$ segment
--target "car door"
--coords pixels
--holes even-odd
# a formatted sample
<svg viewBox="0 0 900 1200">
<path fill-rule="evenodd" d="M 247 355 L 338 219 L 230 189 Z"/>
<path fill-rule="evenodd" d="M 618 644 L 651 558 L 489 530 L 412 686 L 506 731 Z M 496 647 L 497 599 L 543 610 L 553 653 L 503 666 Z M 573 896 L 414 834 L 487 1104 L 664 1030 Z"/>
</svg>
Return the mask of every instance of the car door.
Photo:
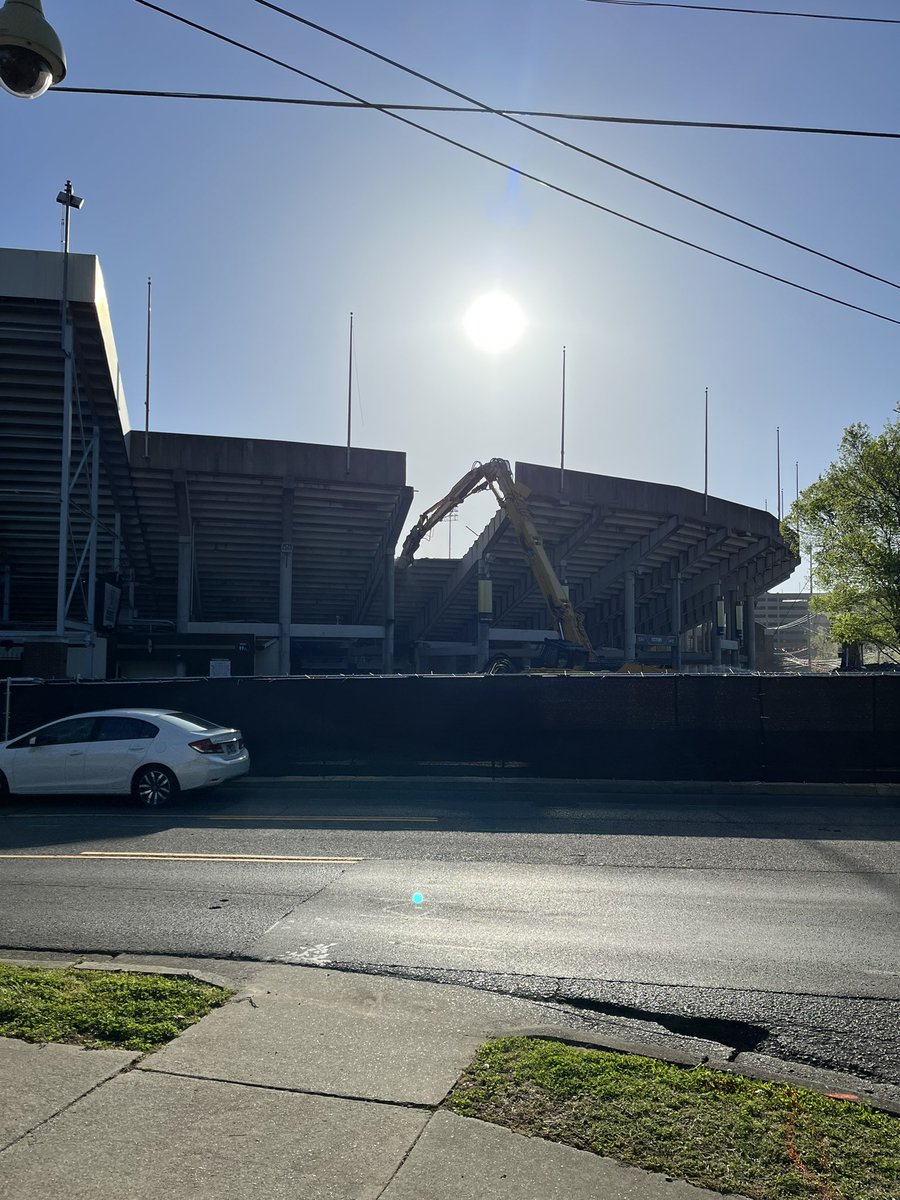
<svg viewBox="0 0 900 1200">
<path fill-rule="evenodd" d="M 81 790 L 88 792 L 123 793 L 129 792 L 134 771 L 147 755 L 150 745 L 159 732 L 157 727 L 149 721 L 127 716 L 111 715 L 97 717 L 91 743 L 87 749 L 85 770 Z"/>
<path fill-rule="evenodd" d="M 62 793 L 81 790 L 86 760 L 86 752 L 91 740 L 95 718 L 91 716 L 68 718 L 54 723 L 9 744 L 8 749 L 14 752 L 9 757 L 12 791 L 19 793 Z"/>
</svg>

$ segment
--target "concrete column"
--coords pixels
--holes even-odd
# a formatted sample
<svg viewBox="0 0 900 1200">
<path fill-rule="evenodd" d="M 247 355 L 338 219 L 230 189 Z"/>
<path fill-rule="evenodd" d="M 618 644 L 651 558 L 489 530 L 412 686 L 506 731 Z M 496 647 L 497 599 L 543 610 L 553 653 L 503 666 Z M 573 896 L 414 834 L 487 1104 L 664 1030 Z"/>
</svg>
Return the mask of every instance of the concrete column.
<svg viewBox="0 0 900 1200">
<path fill-rule="evenodd" d="M 174 487 L 178 526 L 177 587 L 176 616 L 176 631 L 182 634 L 187 632 L 187 625 L 191 618 L 191 602 L 193 567 L 193 533 L 187 482 L 183 472 L 177 472 L 174 477 Z"/>
<path fill-rule="evenodd" d="M 624 657 L 626 663 L 634 662 L 636 657 L 635 622 L 635 572 L 626 570 L 624 578 Z"/>
<path fill-rule="evenodd" d="M 294 492 L 293 486 L 285 486 L 282 491 L 282 537 L 279 572 L 279 606 L 278 610 L 279 640 L 278 671 L 279 675 L 290 675 L 290 648 L 291 642 L 290 631 L 292 616 L 293 556 L 293 526 Z"/>
<path fill-rule="evenodd" d="M 114 527 L 112 549 L 112 569 L 115 573 L 119 572 L 121 564 L 121 514 L 117 509 L 114 513 Z"/>
<path fill-rule="evenodd" d="M 178 539 L 177 582 L 177 601 L 176 626 L 179 633 L 187 633 L 187 624 L 190 620 L 191 579 L 192 573 L 192 538 L 190 534 L 180 534 Z"/>
<path fill-rule="evenodd" d="M 384 573 L 383 577 L 384 599 L 384 624 L 382 674 L 392 673 L 394 669 L 395 600 L 395 564 L 393 548 L 389 548 L 384 557 Z"/>
<path fill-rule="evenodd" d="M 490 578 L 489 564 L 485 557 L 478 559 L 477 602 L 477 647 L 476 670 L 484 671 L 490 656 L 490 630 L 493 614 L 492 582 Z"/>
<path fill-rule="evenodd" d="M 713 614 L 711 624 L 712 648 L 712 664 L 715 666 L 722 666 L 722 636 L 719 631 L 724 621 L 720 624 L 720 598 L 717 590 L 713 603 Z"/>
<path fill-rule="evenodd" d="M 671 586 L 671 604 L 672 608 L 671 619 L 672 632 L 676 639 L 672 659 L 673 667 L 676 671 L 680 671 L 682 667 L 681 634 L 682 612 L 682 582 L 680 574 L 676 574 Z"/>
<path fill-rule="evenodd" d="M 744 623 L 746 652 L 748 669 L 757 670 L 756 644 L 755 598 L 749 594 L 745 597 L 744 606 Z"/>
<path fill-rule="evenodd" d="M 99 533 L 99 491 L 100 469 L 100 430 L 95 427 L 93 431 L 90 458 L 90 511 L 91 525 L 89 535 L 88 566 L 87 620 L 93 631 L 95 620 L 97 571 L 97 553 Z"/>
<path fill-rule="evenodd" d="M 479 618 L 477 625 L 477 645 L 476 670 L 483 671 L 486 666 L 490 656 L 490 627 L 489 623 Z"/>
</svg>

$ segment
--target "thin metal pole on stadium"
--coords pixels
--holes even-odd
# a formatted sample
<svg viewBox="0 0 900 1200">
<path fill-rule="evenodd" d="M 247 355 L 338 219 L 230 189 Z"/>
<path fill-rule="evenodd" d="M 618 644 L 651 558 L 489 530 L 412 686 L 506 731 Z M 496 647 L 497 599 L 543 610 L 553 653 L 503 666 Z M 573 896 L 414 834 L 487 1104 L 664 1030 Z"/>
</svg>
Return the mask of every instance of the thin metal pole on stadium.
<svg viewBox="0 0 900 1200">
<path fill-rule="evenodd" d="M 345 473 L 349 475 L 350 471 L 351 443 L 352 401 L 353 342 L 353 324 L 354 316 L 351 310 L 349 324 L 349 341 L 347 419 L 347 440 Z"/>
<path fill-rule="evenodd" d="M 144 442 L 144 458 L 149 458 L 150 399 L 151 351 L 151 325 L 152 303 L 152 280 L 148 276 L 147 285 L 147 312 L 146 335 L 146 360 L 145 383 L 145 419 Z"/>
<path fill-rule="evenodd" d="M 561 433 L 560 456 L 560 495 L 562 495 L 564 487 L 565 434 L 565 414 L 566 392 L 566 347 L 562 346 L 562 380 L 561 403 Z"/>
<path fill-rule="evenodd" d="M 704 514 L 708 513 L 708 475 L 709 423 L 708 416 L 709 412 L 708 393 L 708 387 L 705 387 L 704 436 Z"/>
</svg>

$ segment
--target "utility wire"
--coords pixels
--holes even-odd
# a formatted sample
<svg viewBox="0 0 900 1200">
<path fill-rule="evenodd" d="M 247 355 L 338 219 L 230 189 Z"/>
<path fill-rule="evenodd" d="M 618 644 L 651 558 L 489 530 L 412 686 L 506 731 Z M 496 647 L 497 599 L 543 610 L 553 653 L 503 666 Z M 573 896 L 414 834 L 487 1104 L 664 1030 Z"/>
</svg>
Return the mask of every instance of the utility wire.
<svg viewBox="0 0 900 1200">
<path fill-rule="evenodd" d="M 587 0 L 592 3 L 630 7 L 677 9 L 688 11 L 701 11 L 761 16 L 788 17 L 826 21 L 900 25 L 900 19 L 863 16 L 853 16 L 779 10 L 773 10 L 716 5 L 676 3 L 669 0 Z"/>
<path fill-rule="evenodd" d="M 295 13 L 269 0 L 254 0 L 260 6 L 276 12 L 304 26 L 312 29 L 479 108 L 484 112 L 500 116 L 514 125 L 525 129 L 558 146 L 568 149 L 630 177 L 736 223 L 860 275 L 899 290 L 900 284 L 854 265 L 711 204 L 597 154 L 519 118 L 502 112 L 458 90 L 349 38 Z"/>
<path fill-rule="evenodd" d="M 634 218 L 477 149 L 390 110 L 376 106 L 377 110 L 409 127 L 417 129 L 445 143 L 501 168 L 505 171 L 536 183 L 553 191 L 681 245 L 694 249 L 710 257 L 729 263 L 749 272 L 838 305 L 899 326 L 900 320 L 842 299 L 757 267 Z M 134 0 L 139 4 L 187 26 L 287 70 L 357 102 L 363 102 L 361 97 L 312 75 L 293 65 L 170 11 L 148 0 Z"/>
<path fill-rule="evenodd" d="M 481 108 L 465 105 L 438 105 L 284 97 L 246 94 L 188 92 L 156 90 L 90 87 L 59 85 L 52 88 L 53 92 L 78 94 L 260 103 L 347 109 L 373 109 L 402 112 L 467 113 L 482 115 L 494 115 Z M 801 126 L 646 118 L 536 110 L 520 110 L 502 108 L 495 110 L 501 115 L 523 116 L 562 120 L 660 127 L 671 127 L 806 134 L 900 140 L 900 132 L 844 129 Z"/>
</svg>

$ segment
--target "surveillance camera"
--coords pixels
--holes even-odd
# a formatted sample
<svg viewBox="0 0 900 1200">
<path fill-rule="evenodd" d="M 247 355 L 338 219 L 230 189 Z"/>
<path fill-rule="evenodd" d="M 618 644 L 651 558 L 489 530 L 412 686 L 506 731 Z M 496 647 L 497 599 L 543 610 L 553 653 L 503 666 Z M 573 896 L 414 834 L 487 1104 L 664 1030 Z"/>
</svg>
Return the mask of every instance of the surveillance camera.
<svg viewBox="0 0 900 1200">
<path fill-rule="evenodd" d="M 0 12 L 0 84 L 16 97 L 32 99 L 42 95 L 52 84 L 59 83 L 66 75 L 65 55 L 59 38 L 44 17 L 40 0 L 7 0 Z"/>
<path fill-rule="evenodd" d="M 0 46 L 0 82 L 5 89 L 15 96 L 22 98 L 35 98 L 43 94 L 49 87 L 53 81 L 51 65 L 37 53 L 24 47 Z"/>
</svg>

